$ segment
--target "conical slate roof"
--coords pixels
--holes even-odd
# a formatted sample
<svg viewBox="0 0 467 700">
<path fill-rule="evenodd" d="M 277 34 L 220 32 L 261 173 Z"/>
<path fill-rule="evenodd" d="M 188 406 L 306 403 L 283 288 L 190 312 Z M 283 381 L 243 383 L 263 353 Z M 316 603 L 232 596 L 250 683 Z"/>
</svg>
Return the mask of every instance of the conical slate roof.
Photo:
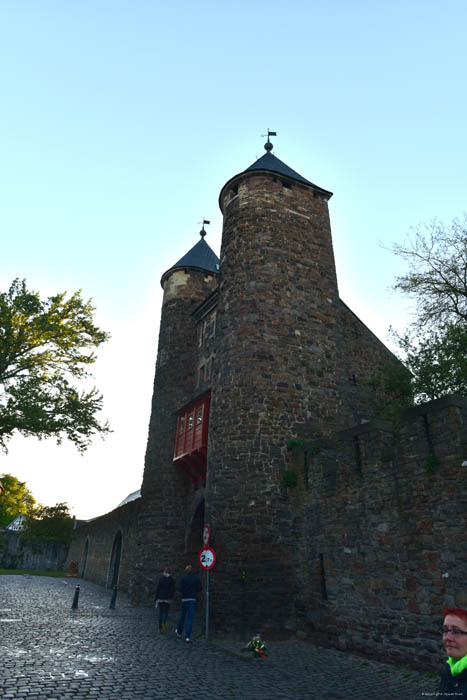
<svg viewBox="0 0 467 700">
<path fill-rule="evenodd" d="M 252 171 L 268 171 L 289 178 L 313 188 L 331 198 L 332 193 L 318 186 L 306 179 L 282 161 L 272 154 L 269 148 L 266 153 L 245 170 L 232 178 L 225 184 L 220 193 L 219 201 L 220 205 L 222 201 L 222 196 L 225 189 L 233 180 L 244 173 Z"/>
<path fill-rule="evenodd" d="M 162 287 L 168 273 L 178 268 L 194 268 L 204 270 L 211 274 L 219 272 L 219 258 L 205 241 L 203 236 L 185 255 L 168 270 L 163 274 L 161 281 Z"/>
<path fill-rule="evenodd" d="M 308 185 L 315 187 L 318 187 L 307 180 L 279 159 L 269 151 L 257 160 L 249 167 L 244 172 L 255 170 L 268 170 L 275 173 L 286 176 Z"/>
</svg>

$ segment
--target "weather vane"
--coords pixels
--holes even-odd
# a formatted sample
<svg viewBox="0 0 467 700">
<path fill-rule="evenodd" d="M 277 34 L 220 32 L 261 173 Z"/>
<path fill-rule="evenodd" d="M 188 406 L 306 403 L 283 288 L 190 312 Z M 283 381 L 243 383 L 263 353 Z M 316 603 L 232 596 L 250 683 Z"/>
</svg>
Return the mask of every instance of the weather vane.
<svg viewBox="0 0 467 700">
<path fill-rule="evenodd" d="M 265 134 L 260 136 L 263 138 L 267 136 L 267 141 L 264 147 L 266 151 L 270 151 L 273 149 L 273 145 L 270 141 L 270 136 L 276 136 L 278 132 L 272 131 L 270 131 L 268 127 L 267 135 Z"/>
<path fill-rule="evenodd" d="M 198 223 L 202 223 L 202 228 L 200 232 L 200 236 L 204 238 L 206 236 L 206 232 L 204 227 L 206 223 L 207 224 L 210 224 L 210 221 L 203 218 L 202 222 L 198 222 Z"/>
</svg>

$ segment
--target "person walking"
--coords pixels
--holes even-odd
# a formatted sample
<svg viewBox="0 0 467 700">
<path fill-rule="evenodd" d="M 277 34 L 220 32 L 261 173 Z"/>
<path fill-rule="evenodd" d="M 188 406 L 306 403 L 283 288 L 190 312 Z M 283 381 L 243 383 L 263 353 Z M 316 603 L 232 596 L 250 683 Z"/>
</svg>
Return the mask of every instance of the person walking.
<svg viewBox="0 0 467 700">
<path fill-rule="evenodd" d="M 442 629 L 443 641 L 444 646 L 448 655 L 447 666 L 442 676 L 439 689 L 437 696 L 441 698 L 455 696 L 461 699 L 467 700 L 467 610 L 459 608 L 448 608 L 443 611 L 443 625 Z"/>
<path fill-rule="evenodd" d="M 192 565 L 185 566 L 184 575 L 181 579 L 177 588 L 182 593 L 182 602 L 181 611 L 177 627 L 175 631 L 178 638 L 181 638 L 186 618 L 186 638 L 185 640 L 188 644 L 191 640 L 191 635 L 193 619 L 197 600 L 197 595 L 202 589 L 202 585 L 198 576 L 192 573 Z"/>
<path fill-rule="evenodd" d="M 155 598 L 156 598 L 155 605 L 156 609 L 159 608 L 159 633 L 166 633 L 166 626 L 170 604 L 174 596 L 175 590 L 175 583 L 168 567 L 166 567 L 163 572 L 163 576 L 159 580 L 156 591 Z"/>
</svg>

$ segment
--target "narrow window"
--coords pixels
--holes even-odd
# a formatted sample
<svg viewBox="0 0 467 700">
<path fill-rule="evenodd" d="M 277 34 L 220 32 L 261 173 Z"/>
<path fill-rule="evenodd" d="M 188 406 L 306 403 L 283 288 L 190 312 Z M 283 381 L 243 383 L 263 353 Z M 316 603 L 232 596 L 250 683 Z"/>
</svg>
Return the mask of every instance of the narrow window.
<svg viewBox="0 0 467 700">
<path fill-rule="evenodd" d="M 202 422 L 202 420 L 203 410 L 201 406 L 197 411 L 197 425 L 201 424 Z"/>
<path fill-rule="evenodd" d="M 182 435 L 185 431 L 185 426 L 186 420 L 185 422 L 185 417 L 181 417 L 183 418 L 180 418 L 179 429 L 179 434 Z"/>
<path fill-rule="evenodd" d="M 362 455 L 361 450 L 360 441 L 358 436 L 354 436 L 354 441 L 355 455 L 357 468 L 359 471 L 362 470 Z"/>
<path fill-rule="evenodd" d="M 328 598 L 327 592 L 326 581 L 324 562 L 324 557 L 322 553 L 321 552 L 319 556 L 320 560 L 320 565 L 321 581 L 322 595 L 322 599 L 327 600 Z"/>
<path fill-rule="evenodd" d="M 188 430 L 192 430 L 193 426 L 193 415 L 190 415 L 188 419 Z"/>
<path fill-rule="evenodd" d="M 425 414 L 423 414 L 422 417 L 424 428 L 425 434 L 430 452 L 431 453 L 433 453 L 433 442 L 430 427 L 428 420 L 428 416 Z"/>
</svg>

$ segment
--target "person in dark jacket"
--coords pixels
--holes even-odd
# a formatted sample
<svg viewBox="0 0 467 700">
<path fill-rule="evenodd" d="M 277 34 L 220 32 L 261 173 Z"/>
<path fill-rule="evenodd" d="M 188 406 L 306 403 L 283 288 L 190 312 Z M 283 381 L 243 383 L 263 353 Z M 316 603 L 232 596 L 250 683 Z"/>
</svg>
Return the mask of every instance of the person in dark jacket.
<svg viewBox="0 0 467 700">
<path fill-rule="evenodd" d="M 442 630 L 444 646 L 448 655 L 447 663 L 447 667 L 441 678 L 438 697 L 458 697 L 456 698 L 467 700 L 467 610 L 459 608 L 448 608 L 443 611 L 443 626 Z"/>
<path fill-rule="evenodd" d="M 175 583 L 169 569 L 165 567 L 163 574 L 158 583 L 155 596 L 156 600 L 155 605 L 156 609 L 159 608 L 159 633 L 166 633 L 166 626 L 170 604 L 174 596 L 175 590 Z"/>
<path fill-rule="evenodd" d="M 198 576 L 192 573 L 192 565 L 185 566 L 184 576 L 181 579 L 177 588 L 182 593 L 182 601 L 181 612 L 176 630 L 177 637 L 181 639 L 186 617 L 186 642 L 191 642 L 191 637 L 192 625 L 197 599 L 197 595 L 202 589 L 202 585 Z"/>
</svg>

